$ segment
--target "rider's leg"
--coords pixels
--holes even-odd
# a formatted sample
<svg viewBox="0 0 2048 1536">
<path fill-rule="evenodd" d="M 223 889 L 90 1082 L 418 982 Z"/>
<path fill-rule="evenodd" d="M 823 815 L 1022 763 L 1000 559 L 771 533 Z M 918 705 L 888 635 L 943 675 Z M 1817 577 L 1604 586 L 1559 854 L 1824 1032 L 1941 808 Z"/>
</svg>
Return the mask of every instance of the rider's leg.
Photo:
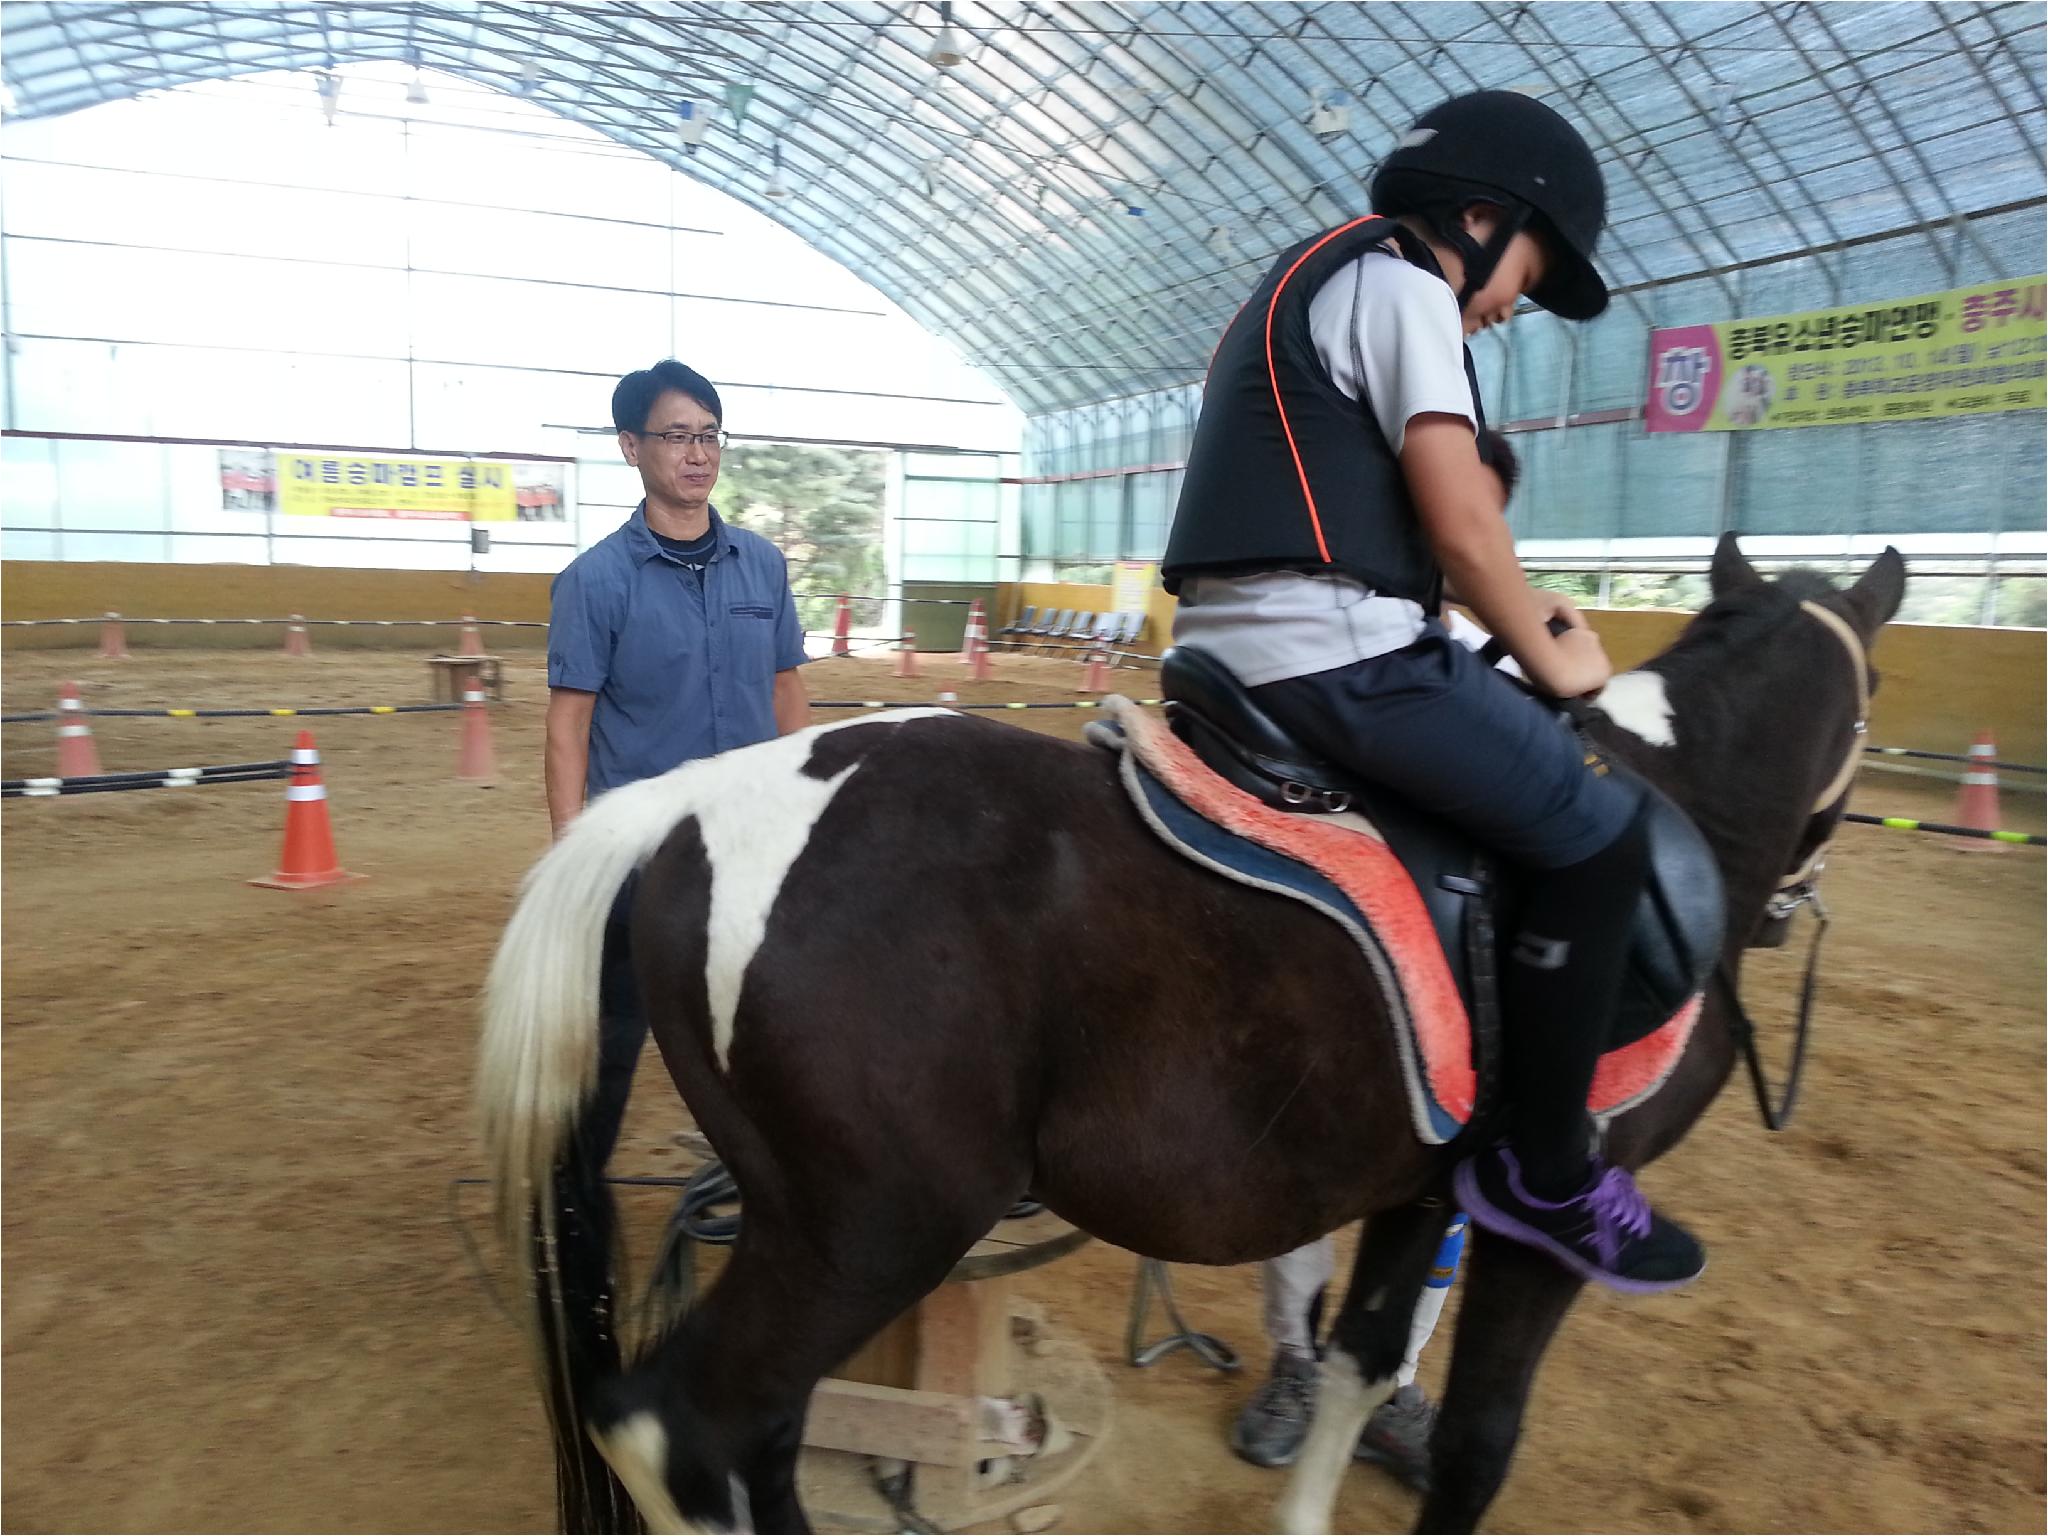
<svg viewBox="0 0 2048 1536">
<path fill-rule="evenodd" d="M 1514 946 L 1530 963 L 1508 965 L 1504 994 L 1516 1147 L 1484 1153 L 1461 1169 L 1456 1192 L 1475 1222 L 1541 1248 L 1582 1275 L 1624 1290 L 1661 1290 L 1693 1278 L 1705 1264 L 1695 1240 L 1650 1209 L 1625 1170 L 1607 1168 L 1592 1145 L 1583 1097 L 1605 1042 L 1630 913 L 1640 898 L 1646 860 L 1628 834 L 1641 809 L 1639 791 L 1613 776 L 1565 722 L 1431 624 L 1421 640 L 1401 651 L 1325 673 L 1265 685 L 1252 691 L 1276 716 L 1324 753 L 1470 832 L 1536 874 L 1530 912 Z M 1545 1193 L 1529 1188 L 1517 1152 L 1533 1149 Z"/>
<path fill-rule="evenodd" d="M 1502 970 L 1504 1012 L 1512 1082 L 1508 1144 L 1481 1152 L 1458 1169 L 1454 1187 L 1476 1224 L 1542 1250 L 1583 1278 L 1626 1292 L 1658 1292 L 1687 1283 L 1704 1269 L 1704 1252 L 1689 1231 L 1650 1208 L 1625 1169 L 1607 1165 L 1585 1106 L 1628 955 L 1632 914 L 1641 897 L 1649 862 L 1643 815 L 1637 811 L 1619 836 L 1588 858 L 1534 873 L 1521 924 Z M 1588 777 L 1588 790 L 1597 793 L 1612 780 Z"/>
<path fill-rule="evenodd" d="M 1546 1200 L 1564 1200 L 1586 1184 L 1594 1156 L 1594 1129 L 1585 1106 L 1606 1037 L 1587 1024 L 1611 1018 L 1628 954 L 1633 913 L 1648 872 L 1648 844 L 1640 813 L 1604 849 L 1564 868 L 1530 871 L 1524 908 L 1501 969 L 1503 1015 L 1509 1022 L 1505 1042 L 1514 1089 L 1510 1107 L 1510 1139 L 1527 1189 Z"/>
</svg>

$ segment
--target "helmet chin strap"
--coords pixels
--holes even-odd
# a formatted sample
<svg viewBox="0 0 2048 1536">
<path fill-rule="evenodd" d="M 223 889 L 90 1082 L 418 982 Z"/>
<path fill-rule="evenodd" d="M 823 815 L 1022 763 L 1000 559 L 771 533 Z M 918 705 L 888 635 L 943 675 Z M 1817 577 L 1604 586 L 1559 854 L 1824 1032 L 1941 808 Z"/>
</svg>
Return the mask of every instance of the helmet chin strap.
<svg viewBox="0 0 2048 1536">
<path fill-rule="evenodd" d="M 1458 254 L 1464 267 L 1464 282 L 1457 296 L 1460 312 L 1489 283 L 1512 240 L 1528 226 L 1532 212 L 1525 207 L 1514 210 L 1503 208 L 1500 222 L 1485 244 L 1481 245 L 1462 225 L 1462 211 L 1457 218 L 1438 231 Z"/>
</svg>

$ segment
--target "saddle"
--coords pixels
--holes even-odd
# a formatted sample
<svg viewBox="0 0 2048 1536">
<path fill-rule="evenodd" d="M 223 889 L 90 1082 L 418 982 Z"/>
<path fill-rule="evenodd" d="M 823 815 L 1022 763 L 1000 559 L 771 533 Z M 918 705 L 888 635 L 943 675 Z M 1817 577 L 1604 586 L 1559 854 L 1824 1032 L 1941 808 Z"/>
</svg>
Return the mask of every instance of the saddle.
<svg viewBox="0 0 2048 1536">
<path fill-rule="evenodd" d="M 1196 647 L 1169 650 L 1161 668 L 1167 725 L 1121 700 L 1104 701 L 1124 754 L 1120 773 L 1142 816 L 1170 845 L 1220 874 L 1306 901 L 1350 929 L 1382 987 L 1409 1085 L 1415 1131 L 1428 1144 L 1448 1142 L 1485 1124 L 1497 1104 L 1501 1055 L 1496 934 L 1514 932 L 1522 898 L 1519 875 L 1457 829 L 1316 755 L 1265 712 L 1227 668 Z M 1656 788 L 1611 759 L 1609 771 L 1633 777 L 1645 794 L 1651 872 L 1639 907 L 1613 1029 L 1588 1104 L 1606 1119 L 1649 1096 L 1675 1066 L 1699 1011 L 1700 993 L 1719 955 L 1724 917 L 1720 873 L 1691 819 Z"/>
</svg>

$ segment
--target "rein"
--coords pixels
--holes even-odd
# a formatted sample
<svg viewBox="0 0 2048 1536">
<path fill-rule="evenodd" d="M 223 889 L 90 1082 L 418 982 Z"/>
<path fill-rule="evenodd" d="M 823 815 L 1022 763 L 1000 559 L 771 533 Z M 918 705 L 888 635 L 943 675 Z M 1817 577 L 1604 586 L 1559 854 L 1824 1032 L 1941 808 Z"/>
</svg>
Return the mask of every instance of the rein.
<svg viewBox="0 0 2048 1536">
<path fill-rule="evenodd" d="M 1788 923 L 1801 907 L 1811 907 L 1817 921 L 1801 987 L 1793 1050 L 1782 1095 L 1774 1105 L 1756 1043 L 1756 1027 L 1741 1003 L 1738 984 L 1725 959 L 1718 964 L 1715 973 L 1731 1006 L 1729 1029 L 1746 1062 L 1761 1117 L 1767 1129 L 1775 1133 L 1791 1123 L 1807 1053 L 1813 1005 L 1817 990 L 1819 953 L 1831 918 L 1817 890 L 1833 835 L 1823 838 L 1800 866 L 1780 881 L 1765 908 L 1765 921 L 1776 926 Z M 1850 657 L 1857 685 L 1857 706 L 1850 745 L 1842 765 L 1813 805 L 1810 815 L 1817 815 L 1844 800 L 1859 768 L 1867 730 L 1870 698 L 1868 658 L 1861 642 L 1850 625 L 1835 612 L 1808 599 L 1799 606 L 1841 640 Z"/>
</svg>

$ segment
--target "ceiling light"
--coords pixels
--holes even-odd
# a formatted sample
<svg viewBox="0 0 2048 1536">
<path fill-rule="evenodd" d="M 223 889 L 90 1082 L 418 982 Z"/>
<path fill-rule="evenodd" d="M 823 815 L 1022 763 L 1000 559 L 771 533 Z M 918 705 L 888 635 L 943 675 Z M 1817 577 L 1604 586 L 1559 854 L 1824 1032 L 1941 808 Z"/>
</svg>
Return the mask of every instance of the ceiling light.
<svg viewBox="0 0 2048 1536">
<path fill-rule="evenodd" d="M 939 7 L 941 27 L 926 56 L 929 63 L 942 68 L 953 68 L 965 62 L 965 56 L 960 48 L 958 38 L 951 23 L 951 0 L 941 0 Z"/>
<path fill-rule="evenodd" d="M 764 195 L 770 200 L 779 202 L 788 199 L 792 192 L 783 177 L 779 142 L 772 149 L 772 162 L 771 175 L 764 189 Z"/>
<path fill-rule="evenodd" d="M 536 59 L 529 58 L 522 62 L 520 72 L 521 90 L 529 94 L 539 85 L 542 75 L 541 63 Z"/>
<path fill-rule="evenodd" d="M 406 100 L 410 105 L 423 106 L 429 104 L 429 96 L 419 66 L 415 62 L 415 70 L 406 92 Z"/>
<path fill-rule="evenodd" d="M 330 127 L 335 123 L 341 89 L 341 78 L 331 70 L 316 71 L 316 85 L 325 119 Z"/>
</svg>

